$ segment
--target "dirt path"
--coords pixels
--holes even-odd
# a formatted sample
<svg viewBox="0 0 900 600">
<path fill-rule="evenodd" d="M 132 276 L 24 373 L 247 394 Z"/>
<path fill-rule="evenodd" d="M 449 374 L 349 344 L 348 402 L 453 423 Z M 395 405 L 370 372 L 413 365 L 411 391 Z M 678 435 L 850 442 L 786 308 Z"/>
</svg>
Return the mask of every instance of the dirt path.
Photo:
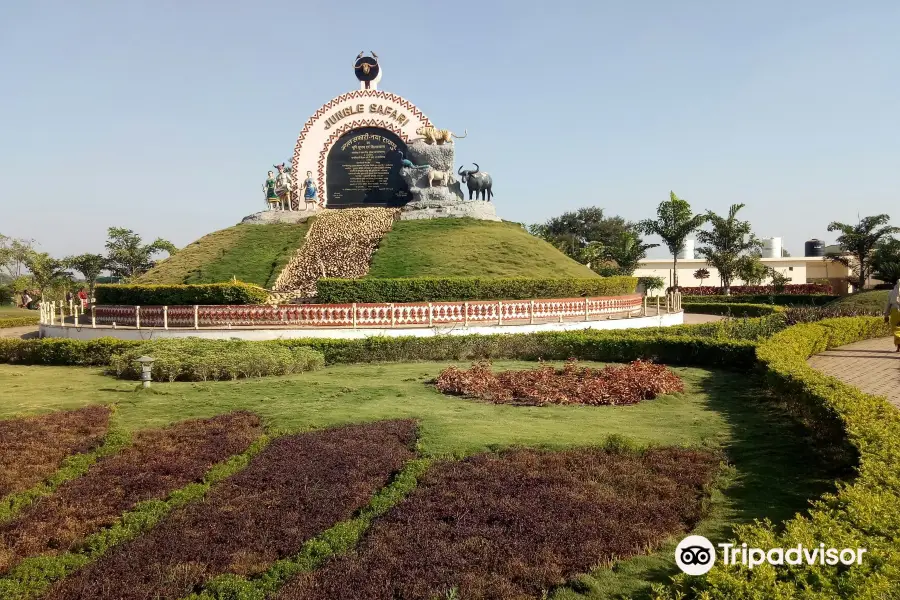
<svg viewBox="0 0 900 600">
<path fill-rule="evenodd" d="M 5 328 L 0 328 L 0 338 L 18 337 L 23 339 L 34 338 L 38 337 L 38 328 L 37 324 L 32 326 Z"/>
</svg>

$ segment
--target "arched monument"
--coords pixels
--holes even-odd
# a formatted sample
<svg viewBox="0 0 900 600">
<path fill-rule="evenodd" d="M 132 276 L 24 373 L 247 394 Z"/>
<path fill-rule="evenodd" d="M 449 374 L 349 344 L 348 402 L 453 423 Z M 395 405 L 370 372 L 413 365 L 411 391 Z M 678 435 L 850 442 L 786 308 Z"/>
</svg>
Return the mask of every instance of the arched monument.
<svg viewBox="0 0 900 600">
<path fill-rule="evenodd" d="M 491 202 L 466 199 L 455 165 L 454 142 L 467 136 L 435 128 L 429 118 L 414 104 L 401 96 L 377 89 L 384 73 L 380 60 L 373 52 L 371 57 L 360 53 L 352 65 L 360 88 L 341 95 L 324 104 L 306 121 L 297 138 L 291 163 L 294 189 L 291 195 L 297 215 L 253 215 L 244 221 L 294 220 L 323 208 L 335 209 L 355 207 L 393 207 L 401 209 L 401 218 L 431 218 L 449 216 L 465 216 L 499 221 Z"/>
</svg>

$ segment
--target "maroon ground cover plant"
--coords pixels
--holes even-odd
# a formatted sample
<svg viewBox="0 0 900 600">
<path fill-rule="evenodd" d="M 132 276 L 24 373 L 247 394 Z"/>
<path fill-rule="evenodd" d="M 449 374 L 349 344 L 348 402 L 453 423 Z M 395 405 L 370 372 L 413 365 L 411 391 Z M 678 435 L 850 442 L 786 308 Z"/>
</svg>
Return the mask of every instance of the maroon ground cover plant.
<svg viewBox="0 0 900 600">
<path fill-rule="evenodd" d="M 302 574 L 282 588 L 278 600 L 431 600 L 456 587 L 462 600 L 540 598 L 543 591 L 565 583 L 570 578 L 608 561 L 644 553 L 670 535 L 690 529 L 700 519 L 702 498 L 717 469 L 718 458 L 707 452 L 665 447 L 638 454 L 589 449 L 555 452 L 531 450 L 514 450 L 500 456 L 478 455 L 462 461 L 436 463 L 413 493 L 375 523 L 355 552 L 332 560 L 315 572 Z"/>
<path fill-rule="evenodd" d="M 99 445 L 107 430 L 111 410 L 105 406 L 95 405 L 72 411 L 56 412 L 41 416 L 4 420 L 0 421 L 0 497 L 27 489 L 39 483 L 61 466 L 64 459 L 70 455 L 89 451 Z"/>
<path fill-rule="evenodd" d="M 165 498 L 169 493 L 190 483 L 201 480 L 206 471 L 216 463 L 245 450 L 262 432 L 259 418 L 252 413 L 239 411 L 207 419 L 184 421 L 162 429 L 138 432 L 132 445 L 118 454 L 99 460 L 84 476 L 63 484 L 53 493 L 27 508 L 14 519 L 0 526 L 0 573 L 5 572 L 24 557 L 41 554 L 52 554 L 71 549 L 88 534 L 113 523 L 118 516 L 142 501 Z"/>
<path fill-rule="evenodd" d="M 558 404 L 617 405 L 632 404 L 664 394 L 684 391 L 684 385 L 680 378 L 665 366 L 639 360 L 625 365 L 612 365 L 601 368 L 580 367 L 576 361 L 570 359 L 561 370 L 549 365 L 542 365 L 536 369 L 493 372 L 489 363 L 477 363 L 467 370 L 449 367 L 440 374 L 435 383 L 438 390 L 444 393 L 468 396 L 500 403 L 535 405 Z"/>
<path fill-rule="evenodd" d="M 337 522 L 348 519 L 414 455 L 416 422 L 407 420 L 356 425 L 277 438 L 242 471 L 214 487 L 204 500 L 177 510 L 147 534 L 117 547 L 103 558 L 60 583 L 46 598 L 57 600 L 115 600 L 176 599 L 198 589 L 204 580 L 225 572 L 247 575 L 263 571 L 274 561 L 297 553 L 303 543 Z"/>
</svg>

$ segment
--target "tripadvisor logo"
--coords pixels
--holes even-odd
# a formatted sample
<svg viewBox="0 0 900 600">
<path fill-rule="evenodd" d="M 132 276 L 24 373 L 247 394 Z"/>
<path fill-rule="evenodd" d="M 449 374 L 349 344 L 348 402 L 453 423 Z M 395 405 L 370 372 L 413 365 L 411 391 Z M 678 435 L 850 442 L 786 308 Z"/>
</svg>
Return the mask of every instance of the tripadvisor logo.
<svg viewBox="0 0 900 600">
<path fill-rule="evenodd" d="M 767 550 L 756 548 L 748 548 L 747 544 L 721 543 L 717 545 L 721 552 L 721 561 L 727 565 L 741 564 L 752 570 L 756 566 L 766 563 L 772 565 L 824 565 L 828 566 L 862 564 L 863 555 L 867 550 L 863 548 L 827 548 L 821 543 L 816 546 L 806 547 L 801 544 L 788 548 L 774 548 Z M 716 551 L 714 546 L 706 537 L 693 535 L 685 538 L 677 546 L 675 552 L 676 563 L 683 572 L 690 575 L 703 575 L 711 569 L 716 559 Z"/>
</svg>

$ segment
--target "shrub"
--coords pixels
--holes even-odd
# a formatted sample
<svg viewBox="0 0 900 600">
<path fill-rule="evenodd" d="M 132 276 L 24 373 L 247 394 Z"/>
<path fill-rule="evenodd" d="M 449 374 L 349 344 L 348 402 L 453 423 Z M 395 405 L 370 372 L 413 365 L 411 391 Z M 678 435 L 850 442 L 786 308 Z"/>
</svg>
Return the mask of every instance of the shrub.
<svg viewBox="0 0 900 600">
<path fill-rule="evenodd" d="M 741 286 L 730 286 L 731 295 L 766 295 L 774 293 L 788 295 L 792 295 L 833 294 L 833 288 L 830 284 L 814 283 L 800 284 L 786 285 L 781 289 L 776 290 L 776 286 L 772 285 L 767 285 L 751 286 L 747 285 Z M 721 287 L 715 286 L 692 286 L 690 287 L 681 287 L 682 293 L 692 295 L 722 295 Z"/>
<path fill-rule="evenodd" d="M 767 522 L 740 526 L 735 531 L 738 545 L 745 542 L 748 547 L 785 548 L 822 543 L 828 548 L 866 548 L 868 553 L 860 565 L 844 568 L 822 565 L 804 565 L 799 568 L 723 568 L 718 564 L 703 578 L 677 577 L 672 587 L 654 586 L 656 598 L 668 600 L 687 597 L 702 597 L 710 600 L 801 597 L 811 599 L 893 597 L 900 586 L 900 546 L 897 542 L 900 532 L 896 517 L 900 510 L 900 481 L 896 467 L 900 459 L 900 413 L 882 398 L 872 396 L 808 366 L 807 357 L 826 349 L 887 334 L 886 325 L 878 317 L 857 317 L 826 320 L 792 326 L 759 345 L 757 355 L 771 385 L 803 414 L 816 432 L 836 446 L 849 444 L 858 455 L 857 478 L 816 502 L 808 515 L 799 515 L 779 527 Z"/>
<path fill-rule="evenodd" d="M 240 282 L 188 285 L 98 285 L 94 293 L 98 304 L 143 306 L 166 305 L 237 305 L 265 303 L 268 298 L 268 292 L 261 287 Z"/>
<path fill-rule="evenodd" d="M 22 327 L 36 325 L 39 323 L 39 315 L 29 315 L 29 316 L 5 318 L 0 318 L 0 329 L 5 328 Z"/>
<path fill-rule="evenodd" d="M 467 370 L 450 367 L 441 372 L 435 383 L 438 390 L 444 393 L 474 397 L 502 404 L 508 403 L 534 405 L 557 404 L 617 405 L 632 404 L 664 394 L 683 391 L 683 382 L 671 371 L 664 366 L 638 360 L 626 365 L 612 365 L 601 368 L 580 368 L 574 360 L 569 360 L 561 370 L 547 364 L 532 370 L 512 370 L 493 373 L 489 363 L 477 363 Z"/>
<path fill-rule="evenodd" d="M 823 294 L 746 294 L 729 296 L 708 294 L 700 295 L 693 295 L 685 294 L 682 298 L 682 303 L 699 303 L 703 302 L 722 303 L 728 302 L 733 303 L 771 304 L 783 306 L 804 305 L 823 305 L 835 300 L 838 296 Z"/>
<path fill-rule="evenodd" d="M 108 365 L 113 354 L 135 346 L 142 342 L 122 340 L 107 337 L 95 340 L 85 341 L 56 338 L 30 339 L 0 338 L 0 363 L 40 365 L 71 366 L 97 366 Z"/>
<path fill-rule="evenodd" d="M 689 302 L 682 302 L 682 308 L 687 313 L 695 313 L 715 315 L 723 315 L 739 317 L 757 317 L 779 313 L 785 310 L 782 306 L 767 304 L 742 303 L 730 302 L 721 303 L 711 302 L 701 302 L 697 303 Z"/>
<path fill-rule="evenodd" d="M 184 339 L 167 339 L 144 342 L 113 355 L 109 362 L 109 371 L 122 378 L 139 379 L 141 367 L 133 361 L 140 356 L 148 355 L 154 358 L 151 375 L 155 381 L 172 381 L 181 380 L 198 381 L 221 380 L 291 374 L 321 368 L 324 364 L 323 354 L 302 346 L 287 347 L 274 342 L 252 342 L 240 340 L 206 340 L 188 338 Z"/>
<path fill-rule="evenodd" d="M 322 279 L 317 282 L 317 301 L 323 303 L 344 303 L 427 302 L 481 300 L 510 300 L 628 295 L 634 293 L 637 285 L 637 278 L 626 276 L 579 278 L 533 278 L 523 277 L 501 278 L 479 277 L 459 277 L 443 278 L 431 277 L 400 279 Z"/>
</svg>

